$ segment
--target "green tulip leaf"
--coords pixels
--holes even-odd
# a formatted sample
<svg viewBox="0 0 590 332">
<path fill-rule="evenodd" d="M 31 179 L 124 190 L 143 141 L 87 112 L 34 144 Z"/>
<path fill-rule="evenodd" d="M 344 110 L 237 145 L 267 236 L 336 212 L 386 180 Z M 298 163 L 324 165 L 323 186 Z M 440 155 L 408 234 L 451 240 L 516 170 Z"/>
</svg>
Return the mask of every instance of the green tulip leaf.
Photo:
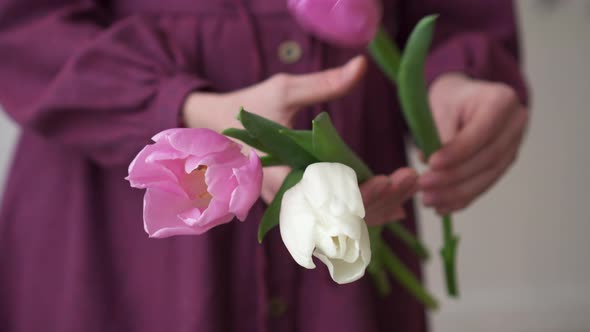
<svg viewBox="0 0 590 332">
<path fill-rule="evenodd" d="M 271 155 L 267 155 L 260 157 L 261 163 L 263 167 L 268 167 L 285 165 L 283 161 Z"/>
<path fill-rule="evenodd" d="M 295 168 L 306 168 L 309 164 L 317 162 L 317 159 L 286 135 L 279 133 L 287 128 L 267 119 L 252 113 L 246 111 L 242 109 L 239 114 L 238 118 L 248 133 L 262 144 L 266 152 L 278 159 L 282 160 L 285 164 Z"/>
<path fill-rule="evenodd" d="M 386 226 L 389 231 L 407 246 L 423 261 L 427 261 L 429 259 L 430 255 L 429 251 L 426 247 L 413 233 L 406 229 L 400 221 L 395 221 L 387 224 Z"/>
<path fill-rule="evenodd" d="M 372 41 L 369 46 L 369 51 L 372 57 L 381 69 L 392 82 L 396 82 L 399 70 L 400 62 L 400 52 L 398 48 L 389 37 L 387 33 L 383 27 L 381 27 Z"/>
<path fill-rule="evenodd" d="M 424 76 L 424 65 L 432 39 L 437 15 L 431 15 L 424 18 L 420 21 L 412 32 L 406 44 L 400 63 L 397 84 L 398 82 L 398 93 L 404 116 L 414 139 L 428 160 L 432 153 L 439 149 L 441 145 L 437 129 L 431 112 L 429 106 L 427 86 Z"/>
<path fill-rule="evenodd" d="M 381 239 L 378 244 L 378 252 L 383 264 L 389 271 L 394 278 L 410 293 L 419 301 L 429 309 L 436 310 L 438 307 L 438 302 L 423 286 L 419 279 L 417 279 L 414 275 Z"/>
<path fill-rule="evenodd" d="M 299 130 L 283 129 L 278 132 L 289 137 L 301 147 L 311 154 L 314 155 L 313 146 L 313 135 L 311 130 Z"/>
<path fill-rule="evenodd" d="M 398 93 L 404 116 L 414 139 L 424 154 L 426 160 L 441 147 L 439 135 L 430 109 L 426 81 L 424 77 L 424 67 L 429 48 L 433 37 L 436 14 L 424 18 L 420 21 L 412 32 L 407 42 L 401 59 L 398 77 Z M 443 235 L 444 243 L 441 252 L 447 287 L 448 295 L 455 297 L 459 294 L 456 275 L 456 252 L 458 240 L 453 233 L 451 215 L 443 216 Z"/>
<path fill-rule="evenodd" d="M 267 208 L 260 222 L 258 230 L 258 240 L 261 244 L 265 236 L 270 230 L 279 224 L 280 210 L 283 196 L 286 191 L 301 181 L 304 171 L 300 169 L 293 169 L 287 176 L 272 201 Z"/>
<path fill-rule="evenodd" d="M 223 135 L 237 139 L 250 146 L 253 148 L 263 152 L 267 152 L 261 142 L 254 137 L 250 135 L 247 131 L 243 129 L 233 128 L 229 128 L 222 131 Z"/>
<path fill-rule="evenodd" d="M 372 177 L 372 172 L 367 166 L 342 139 L 333 125 L 328 114 L 322 111 L 312 122 L 312 139 L 314 155 L 324 162 L 336 162 L 344 164 L 352 168 L 356 173 L 360 184 Z"/>
</svg>

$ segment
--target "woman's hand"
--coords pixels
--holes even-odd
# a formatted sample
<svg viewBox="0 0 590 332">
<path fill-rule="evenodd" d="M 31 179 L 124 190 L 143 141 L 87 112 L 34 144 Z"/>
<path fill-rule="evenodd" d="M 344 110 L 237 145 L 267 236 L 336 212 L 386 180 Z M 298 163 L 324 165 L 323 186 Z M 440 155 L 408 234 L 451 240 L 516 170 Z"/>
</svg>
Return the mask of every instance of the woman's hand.
<svg viewBox="0 0 590 332">
<path fill-rule="evenodd" d="M 418 188 L 418 175 L 413 169 L 407 168 L 402 168 L 397 170 L 388 176 L 384 175 L 375 176 L 362 184 L 360 188 L 365 208 L 365 221 L 370 226 L 382 225 L 392 221 L 396 221 L 405 217 L 405 213 L 402 206 L 404 202 L 411 198 L 416 192 Z"/>
<path fill-rule="evenodd" d="M 474 80 L 459 74 L 445 74 L 436 80 L 432 85 L 429 92 L 430 101 L 434 117 L 444 146 L 441 150 L 432 155 L 428 163 L 430 170 L 422 175 L 419 182 L 424 204 L 435 208 L 438 214 L 446 214 L 464 208 L 492 186 L 508 169 L 516 159 L 528 123 L 528 111 L 520 102 L 514 90 L 505 84 Z"/>
<path fill-rule="evenodd" d="M 366 58 L 359 56 L 351 60 L 344 66 L 315 73 L 300 75 L 278 74 L 258 84 L 231 93 L 221 94 L 195 92 L 188 97 L 183 108 L 183 121 L 189 127 L 205 127 L 220 131 L 230 127 L 241 127 L 235 116 L 242 105 L 247 110 L 269 119 L 287 127 L 292 127 L 294 119 L 298 112 L 307 106 L 332 100 L 342 96 L 349 92 L 360 80 L 366 69 Z M 264 169 L 263 183 L 261 196 L 266 203 L 271 202 L 289 171 L 288 167 L 271 167 Z"/>
<path fill-rule="evenodd" d="M 404 218 L 405 214 L 402 205 L 415 194 L 418 188 L 418 175 L 413 169 L 407 168 L 401 168 L 389 175 L 377 175 L 360 185 L 360 190 L 362 195 L 365 208 L 365 221 L 370 226 L 374 226 L 381 225 Z M 269 203 L 277 192 L 284 178 L 290 171 L 288 167 L 271 167 L 265 169 L 264 177 L 267 182 L 267 186 L 263 187 L 261 195 L 264 201 Z"/>
<path fill-rule="evenodd" d="M 197 92 L 193 93 L 187 97 L 182 113 L 184 123 L 189 127 L 204 127 L 220 131 L 230 127 L 242 127 L 234 117 L 242 106 L 247 110 L 269 119 L 285 126 L 291 127 L 296 114 L 307 106 L 325 102 L 338 98 L 349 92 L 362 77 L 366 69 L 367 63 L 364 57 L 358 55 L 343 66 L 315 73 L 299 75 L 283 74 L 277 74 L 260 83 L 234 92 L 221 94 Z"/>
</svg>

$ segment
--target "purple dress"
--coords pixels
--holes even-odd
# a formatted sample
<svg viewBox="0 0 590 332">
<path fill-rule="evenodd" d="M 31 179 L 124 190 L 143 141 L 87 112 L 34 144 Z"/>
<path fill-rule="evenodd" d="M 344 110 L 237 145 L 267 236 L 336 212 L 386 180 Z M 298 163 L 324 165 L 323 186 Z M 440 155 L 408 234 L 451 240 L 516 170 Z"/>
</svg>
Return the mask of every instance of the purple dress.
<svg viewBox="0 0 590 332">
<path fill-rule="evenodd" d="M 142 191 L 130 188 L 125 179 L 129 162 L 157 131 L 178 126 L 179 112 L 186 94 L 196 90 L 223 92 L 245 87 L 278 72 L 304 73 L 342 64 L 363 50 L 344 50 L 322 43 L 301 30 L 286 10 L 286 0 L 0 0 L 0 105 L 23 129 L 0 211 L 0 332 L 58 331 L 62 332 L 261 331 L 364 331 L 426 332 L 424 309 L 394 282 L 391 297 L 379 298 L 369 278 L 347 285 L 335 285 L 321 263 L 315 271 L 298 267 L 283 246 L 277 230 L 272 231 L 263 246 L 256 242 L 257 223 L 265 206 L 258 202 L 245 223 L 231 222 L 200 236 L 148 239 L 142 227 Z M 524 95 L 524 87 L 519 74 L 514 16 L 510 0 L 404 1 L 385 0 L 385 25 L 401 44 L 419 18 L 433 12 L 441 13 L 435 44 L 426 69 L 429 81 L 445 71 L 462 71 L 474 77 L 508 83 Z M 373 65 L 362 82 L 348 97 L 304 111 L 298 125 L 305 126 L 319 109 L 328 110 L 348 143 L 379 173 L 387 173 L 404 164 L 403 129 L 394 88 Z M 406 247 L 391 239 L 395 251 L 418 274 L 419 264 Z M 285 41 L 294 41 L 301 51 L 301 59 L 276 55 Z M 406 225 L 415 229 L 413 218 Z"/>
</svg>

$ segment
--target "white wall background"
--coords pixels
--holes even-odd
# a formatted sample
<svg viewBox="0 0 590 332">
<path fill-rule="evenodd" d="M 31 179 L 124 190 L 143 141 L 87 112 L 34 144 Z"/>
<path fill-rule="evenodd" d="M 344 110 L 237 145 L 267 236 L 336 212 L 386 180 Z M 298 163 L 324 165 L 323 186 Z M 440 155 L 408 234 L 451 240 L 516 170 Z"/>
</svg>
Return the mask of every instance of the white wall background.
<svg viewBox="0 0 590 332">
<path fill-rule="evenodd" d="M 6 178 L 6 174 L 10 165 L 12 154 L 14 147 L 18 134 L 18 130 L 15 124 L 11 122 L 6 114 L 5 114 L 0 107 L 0 200 L 3 194 L 3 190 Z"/>
<path fill-rule="evenodd" d="M 590 95 L 590 0 L 539 1 L 524 0 L 518 2 L 525 52 L 526 68 L 533 92 L 532 122 L 528 138 L 517 164 L 505 178 L 488 194 L 467 211 L 456 217 L 461 240 L 459 254 L 461 297 L 458 301 L 445 299 L 440 260 L 436 259 L 427 266 L 428 285 L 443 301 L 442 310 L 430 316 L 435 332 L 590 332 L 590 173 L 590 105 L 587 100 Z M 438 219 L 426 211 L 422 211 L 422 227 L 426 241 L 434 248 L 440 248 L 441 236 Z M 549 11 L 540 5 L 541 1 L 549 6 L 559 4 Z"/>
<path fill-rule="evenodd" d="M 444 294 L 440 262 L 437 256 L 427 266 L 428 285 L 442 301 L 442 310 L 430 316 L 434 332 L 590 332 L 590 225 L 590 129 L 590 107 L 587 100 L 590 95 L 590 0 L 565 0 L 553 10 L 544 10 L 538 3 L 553 4 L 554 0 L 523 0 L 518 3 L 521 15 L 526 59 L 526 68 L 534 93 L 534 103 L 531 130 L 518 163 L 499 185 L 467 211 L 456 216 L 457 229 L 461 236 L 459 263 L 460 284 L 462 293 L 460 300 L 448 300 Z M 4 176 L 17 133 L 15 126 L 0 112 L 0 188 L 4 183 Z M 433 249 L 441 246 L 440 226 L 437 218 L 427 211 L 421 211 L 424 238 Z"/>
</svg>

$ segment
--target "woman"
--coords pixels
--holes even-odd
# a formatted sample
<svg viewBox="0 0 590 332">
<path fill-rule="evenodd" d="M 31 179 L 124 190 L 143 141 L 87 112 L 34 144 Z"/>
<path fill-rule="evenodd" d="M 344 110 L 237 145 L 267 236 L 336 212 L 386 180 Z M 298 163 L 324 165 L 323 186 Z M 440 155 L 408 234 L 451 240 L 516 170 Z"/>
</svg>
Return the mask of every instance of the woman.
<svg viewBox="0 0 590 332">
<path fill-rule="evenodd" d="M 237 125 L 233 117 L 240 105 L 287 125 L 305 127 L 320 109 L 329 111 L 340 133 L 378 174 L 387 174 L 406 164 L 403 140 L 404 129 L 393 87 L 374 66 L 358 56 L 362 49 L 342 49 L 322 43 L 303 31 L 289 15 L 284 0 L 124 0 L 120 1 L 62 0 L 0 0 L 0 104 L 23 129 L 0 214 L 0 327 L 2 331 L 390 331 L 418 332 L 427 330 L 423 308 L 394 282 L 392 295 L 380 299 L 368 278 L 340 287 L 332 282 L 325 268 L 308 271 L 297 266 L 283 246 L 277 231 L 271 232 L 262 246 L 256 243 L 256 228 L 265 203 L 256 204 L 246 222 L 225 224 L 201 236 L 150 240 L 141 228 L 142 192 L 130 188 L 124 178 L 131 158 L 160 130 L 181 125 L 219 129 Z M 389 1 L 384 1 L 384 24 L 401 45 L 418 19 L 434 11 L 441 14 L 427 69 L 432 107 L 446 147 L 430 161 L 431 170 L 418 180 L 426 203 L 441 213 L 463 208 L 495 182 L 514 160 L 526 122 L 524 86 L 518 71 L 514 15 L 510 1 Z M 386 178 L 382 187 L 393 208 L 416 184 L 415 172 L 405 169 Z M 284 172 L 268 171 L 262 197 L 268 200 L 274 194 Z M 393 248 L 416 273 L 420 265 L 404 246 L 391 240 Z M 407 205 L 407 226 L 415 228 L 411 206 Z"/>
</svg>

